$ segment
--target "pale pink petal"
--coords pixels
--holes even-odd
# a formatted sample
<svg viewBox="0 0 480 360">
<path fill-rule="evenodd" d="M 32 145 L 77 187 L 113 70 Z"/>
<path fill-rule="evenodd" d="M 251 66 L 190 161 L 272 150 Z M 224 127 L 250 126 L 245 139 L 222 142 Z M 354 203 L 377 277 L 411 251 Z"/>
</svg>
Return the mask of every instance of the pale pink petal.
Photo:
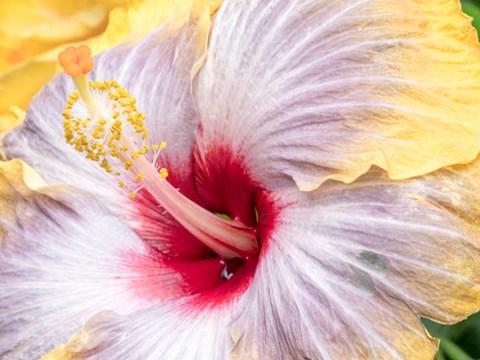
<svg viewBox="0 0 480 360">
<path fill-rule="evenodd" d="M 77 356 L 91 355 L 95 358 L 190 359 L 359 359 L 431 359 L 435 354 L 437 343 L 428 336 L 418 317 L 425 316 L 445 322 L 455 322 L 480 308 L 480 274 L 477 266 L 480 260 L 480 233 L 475 223 L 480 211 L 480 198 L 475 190 L 478 186 L 476 175 L 480 167 L 479 163 L 471 166 L 461 166 L 441 171 L 416 180 L 391 182 L 383 172 L 376 169 L 350 185 L 329 181 L 315 192 L 303 193 L 290 189 L 271 194 L 259 193 L 256 197 L 260 215 L 258 231 L 262 240 L 262 254 L 253 280 L 239 301 L 230 301 L 219 307 L 215 301 L 203 303 L 201 294 L 170 303 L 152 307 L 126 317 L 111 313 L 97 315 L 61 349 Z"/>
<path fill-rule="evenodd" d="M 86 320 L 101 311 L 114 311 L 120 314 L 127 314 L 185 294 L 181 275 L 165 265 L 138 236 L 92 196 L 69 186 L 53 186 L 33 191 L 16 179 L 15 175 L 21 179 L 22 173 L 0 173 L 1 206 L 0 215 L 0 354 L 1 359 L 38 359 L 59 344 L 67 341 L 73 332 L 82 327 Z"/>
<path fill-rule="evenodd" d="M 328 178 L 349 182 L 366 172 L 373 163 L 385 169 L 393 179 L 406 178 L 426 173 L 444 166 L 474 160 L 480 148 L 478 138 L 480 123 L 479 89 L 475 74 L 480 72 L 480 53 L 475 31 L 461 11 L 457 0 L 440 1 L 394 0 L 251 0 L 225 0 L 215 17 L 210 40 L 207 61 L 198 76 L 194 90 L 202 125 L 198 145 L 198 158 L 211 166 L 220 147 L 236 155 L 252 175 L 253 179 L 271 189 L 293 179 L 301 190 L 313 190 Z"/>
<path fill-rule="evenodd" d="M 170 359 L 195 360 L 222 360 L 229 359 L 228 355 L 233 343 L 227 332 L 227 325 L 230 317 L 229 309 L 218 309 L 199 313 L 195 312 L 191 313 L 181 309 L 182 302 L 177 302 L 153 307 L 129 316 L 121 316 L 112 312 L 99 314 L 92 318 L 81 330 L 76 333 L 66 345 L 61 345 L 51 354 L 52 358 L 55 353 L 64 353 L 81 358 L 104 359 L 138 359 L 147 360 Z"/>
<path fill-rule="evenodd" d="M 255 277 L 237 309 L 230 327 L 233 338 L 239 341 L 234 352 L 237 359 L 293 359 L 297 358 L 320 359 L 433 359 L 436 343 L 428 338 L 419 320 L 420 315 L 448 323 L 458 321 L 480 309 L 480 232 L 476 223 L 480 210 L 478 173 L 480 166 L 478 162 L 471 166 L 461 166 L 441 171 L 416 180 L 393 182 L 381 171 L 373 171 L 350 185 L 329 181 L 313 193 L 279 192 L 271 201 L 286 206 L 267 214 L 260 222 L 275 219 L 275 230 L 263 243 L 264 254 L 259 263 Z"/>
</svg>

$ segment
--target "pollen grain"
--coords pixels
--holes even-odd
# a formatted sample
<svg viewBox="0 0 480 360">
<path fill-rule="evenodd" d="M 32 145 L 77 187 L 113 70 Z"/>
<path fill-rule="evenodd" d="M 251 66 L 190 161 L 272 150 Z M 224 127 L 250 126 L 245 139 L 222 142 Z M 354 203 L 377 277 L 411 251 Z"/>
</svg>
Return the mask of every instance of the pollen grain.
<svg viewBox="0 0 480 360">
<path fill-rule="evenodd" d="M 153 151 L 154 163 L 157 158 L 159 150 L 165 149 L 167 143 L 153 144 L 147 144 L 149 137 L 148 130 L 145 124 L 146 116 L 137 109 L 137 100 L 115 80 L 99 81 L 88 81 L 86 74 L 92 70 L 94 64 L 90 49 L 84 45 L 77 47 L 69 47 L 59 54 L 58 59 L 66 74 L 71 76 L 77 88 L 68 98 L 63 112 L 65 141 L 74 147 L 77 151 L 85 154 L 86 158 L 99 163 L 99 166 L 107 172 L 118 176 L 125 175 L 135 169 L 135 161 Z M 140 182 L 145 175 L 137 171 L 130 175 L 131 182 Z M 119 188 L 126 187 L 126 181 L 119 181 Z"/>
</svg>

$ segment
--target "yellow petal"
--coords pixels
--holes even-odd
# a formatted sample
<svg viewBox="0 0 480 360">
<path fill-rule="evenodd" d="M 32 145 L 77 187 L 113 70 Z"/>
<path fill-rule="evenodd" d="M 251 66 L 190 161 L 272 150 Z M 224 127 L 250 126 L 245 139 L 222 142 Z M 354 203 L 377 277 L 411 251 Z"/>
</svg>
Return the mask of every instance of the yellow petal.
<svg viewBox="0 0 480 360">
<path fill-rule="evenodd" d="M 220 6 L 222 2 L 222 0 L 209 0 L 210 12 L 211 15 L 213 16 L 216 12 Z"/>
<path fill-rule="evenodd" d="M 0 76 L 0 133 L 6 131 L 13 126 L 17 125 L 24 118 L 19 118 L 16 113 L 11 111 L 13 106 L 25 110 L 31 98 L 55 73 L 56 64 L 55 61 L 44 61 L 34 60 L 1 75 Z"/>
<path fill-rule="evenodd" d="M 84 345 L 87 339 L 83 331 L 78 331 L 64 346 L 63 344 L 59 346 L 54 349 L 49 353 L 43 356 L 40 360 L 70 360 L 81 359 L 75 353 L 80 351 Z"/>
<path fill-rule="evenodd" d="M 12 106 L 9 110 L 7 110 L 0 112 L 0 134 L 1 134 L 9 130 L 19 124 L 24 120 L 26 114 L 24 110 L 16 106 Z"/>
<path fill-rule="evenodd" d="M 47 1 L 23 0 L 0 2 L 0 72 L 6 71 L 17 65 L 24 63 L 33 57 L 58 45 L 91 37 L 102 32 L 107 24 L 109 10 L 115 6 L 123 4 L 125 0 L 109 1 L 73 1 L 51 0 Z"/>
<path fill-rule="evenodd" d="M 30 167 L 21 160 L 16 159 L 9 161 L 0 161 L 0 174 L 2 177 L 2 181 L 0 184 L 0 192 L 2 195 L 0 201 L 4 199 L 5 191 L 5 186 L 4 179 L 8 179 L 11 186 L 21 193 L 28 189 L 31 190 L 38 190 L 48 184 Z"/>
<path fill-rule="evenodd" d="M 45 181 L 31 168 L 22 161 L 18 160 L 12 160 L 7 162 L 0 161 L 0 217 L 9 220 L 14 220 L 17 218 L 16 209 L 17 202 L 19 201 L 19 194 L 24 195 L 32 191 L 35 191 L 40 189 L 46 185 Z M 0 247 L 4 240 L 5 232 L 0 224 Z"/>
<path fill-rule="evenodd" d="M 102 35 L 87 41 L 87 43 L 92 49 L 93 53 L 97 53 L 120 43 L 126 40 L 133 42 L 138 40 L 157 28 L 169 18 L 169 26 L 174 27 L 181 26 L 184 22 L 189 13 L 192 6 L 192 1 L 186 0 L 132 0 L 128 6 L 114 9 L 111 13 L 108 26 Z M 219 5 L 219 0 L 211 0 L 214 8 Z M 172 15 L 175 10 L 175 20 L 172 20 Z"/>
<path fill-rule="evenodd" d="M 16 205 L 19 198 L 18 194 L 24 195 L 32 191 L 40 189 L 46 185 L 44 181 L 36 172 L 23 162 L 19 160 L 12 160 L 7 162 L 0 161 L 0 216 L 5 219 L 12 220 L 16 219 Z M 0 225 L 0 246 L 2 243 L 4 235 L 4 231 Z"/>
<path fill-rule="evenodd" d="M 389 175 L 395 180 L 423 174 L 447 165 L 470 162 L 476 158 L 480 148 L 480 84 L 478 80 L 480 76 L 480 47 L 478 43 L 476 30 L 471 26 L 471 18 L 460 12 L 458 1 L 432 0 L 428 1 L 414 0 L 406 2 L 391 0 L 386 6 L 391 9 L 405 14 L 404 18 L 392 21 L 399 34 L 404 34 L 405 44 L 394 46 L 386 52 L 385 62 L 392 64 L 391 76 L 405 79 L 405 85 L 396 87 L 396 93 L 390 92 L 389 96 L 395 96 L 395 108 L 383 118 L 386 122 L 393 117 L 398 119 L 393 131 L 395 141 L 387 141 L 383 150 Z M 405 144 L 417 144 L 416 148 L 405 148 Z"/>
</svg>

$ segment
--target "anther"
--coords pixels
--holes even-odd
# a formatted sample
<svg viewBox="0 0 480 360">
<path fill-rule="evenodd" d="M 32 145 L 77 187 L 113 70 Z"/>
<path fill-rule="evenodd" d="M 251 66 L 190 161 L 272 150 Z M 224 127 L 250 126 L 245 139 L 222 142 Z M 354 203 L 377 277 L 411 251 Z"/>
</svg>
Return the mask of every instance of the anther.
<svg viewBox="0 0 480 360">
<path fill-rule="evenodd" d="M 159 173 L 164 179 L 168 177 L 168 170 L 165 168 L 161 168 L 159 171 Z"/>
</svg>

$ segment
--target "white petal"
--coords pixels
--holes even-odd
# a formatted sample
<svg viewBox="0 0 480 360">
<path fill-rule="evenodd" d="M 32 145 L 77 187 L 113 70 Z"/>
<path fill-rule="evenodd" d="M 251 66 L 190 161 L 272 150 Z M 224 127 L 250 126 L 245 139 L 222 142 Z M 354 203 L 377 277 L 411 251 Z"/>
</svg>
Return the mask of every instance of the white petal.
<svg viewBox="0 0 480 360">
<path fill-rule="evenodd" d="M 37 359 L 65 341 L 91 317 L 98 312 L 106 310 L 127 314 L 184 294 L 180 275 L 164 266 L 126 224 L 121 222 L 93 197 L 70 187 L 60 186 L 42 188 L 36 192 L 20 187 L 0 173 L 1 199 L 10 205 L 0 211 L 0 281 L 2 292 L 0 299 L 0 358 L 5 359 Z"/>
<path fill-rule="evenodd" d="M 181 308 L 181 304 L 177 303 L 153 307 L 129 316 L 122 316 L 112 313 L 103 313 L 95 316 L 64 346 L 59 347 L 56 352 L 65 352 L 82 358 L 88 355 L 93 359 L 131 359 L 154 360 L 162 359 L 203 360 L 223 360 L 228 359 L 228 353 L 233 343 L 227 333 L 227 325 L 229 318 L 229 313 L 224 309 L 209 310 L 204 312 L 191 312 Z M 54 359 L 54 351 L 50 356 Z"/>
<path fill-rule="evenodd" d="M 475 31 L 460 10 L 458 1 L 370 0 L 279 0 L 261 1 L 225 0 L 216 16 L 211 35 L 207 60 L 199 75 L 194 91 L 201 118 L 201 136 L 198 140 L 199 157 L 206 163 L 215 163 L 211 153 L 223 146 L 238 158 L 257 181 L 269 188 L 275 188 L 292 178 L 301 190 L 313 190 L 328 178 L 349 182 L 366 172 L 373 163 L 385 169 L 392 178 L 406 178 L 426 173 L 444 166 L 474 160 L 480 148 L 478 137 L 480 122 L 479 87 L 474 75 L 480 71 L 480 53 Z"/>
<path fill-rule="evenodd" d="M 393 182 L 381 171 L 374 171 L 349 185 L 329 181 L 312 193 L 287 192 L 277 194 L 274 202 L 286 205 L 284 209 L 266 214 L 276 224 L 273 232 L 263 243 L 264 253 L 253 282 L 240 303 L 231 325 L 233 337 L 240 340 L 234 351 L 238 358 L 265 359 L 291 358 L 328 359 L 424 359 L 433 358 L 436 349 L 435 342 L 428 338 L 419 320 L 419 314 L 448 323 L 457 322 L 480 308 L 480 232 L 476 224 L 480 211 L 478 171 L 480 167 L 478 163 L 469 167 L 462 166 L 438 172 L 417 180 Z"/>
<path fill-rule="evenodd" d="M 429 338 L 419 319 L 419 314 L 447 322 L 456 321 L 477 310 L 480 305 L 480 278 L 477 265 L 480 260 L 480 234 L 475 224 L 480 208 L 480 198 L 477 194 L 479 163 L 440 171 L 430 176 L 411 181 L 391 182 L 382 171 L 373 171 L 350 185 L 330 181 L 314 192 L 304 193 L 285 189 L 260 200 L 266 207 L 260 209 L 259 230 L 263 239 L 262 254 L 254 279 L 238 303 L 234 301 L 222 306 L 206 306 L 194 296 L 128 315 L 98 314 L 64 346 L 57 349 L 79 356 L 92 355 L 94 359 L 115 358 L 170 359 L 354 359 L 433 359 L 437 342 Z"/>
</svg>

